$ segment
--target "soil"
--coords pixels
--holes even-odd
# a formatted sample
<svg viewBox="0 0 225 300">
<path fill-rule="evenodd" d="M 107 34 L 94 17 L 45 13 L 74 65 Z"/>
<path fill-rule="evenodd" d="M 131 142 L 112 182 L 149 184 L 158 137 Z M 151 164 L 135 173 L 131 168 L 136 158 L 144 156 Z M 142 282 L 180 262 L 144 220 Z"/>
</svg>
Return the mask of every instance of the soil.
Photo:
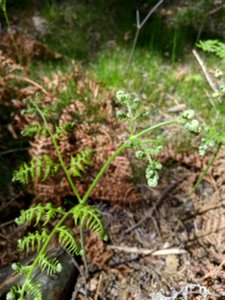
<svg viewBox="0 0 225 300">
<path fill-rule="evenodd" d="M 76 299 L 85 299 L 85 292 L 89 295 L 87 299 L 225 299 L 224 278 L 223 266 L 225 262 L 224 251 L 224 209 L 223 205 L 224 197 L 223 191 L 224 187 L 218 183 L 218 177 L 214 175 L 218 170 L 219 159 L 216 166 L 202 183 L 199 191 L 189 200 L 185 199 L 185 191 L 194 172 L 190 166 L 182 166 L 178 164 L 171 169 L 166 171 L 167 180 L 164 179 L 154 196 L 149 193 L 149 200 L 137 204 L 124 207 L 98 204 L 105 218 L 106 225 L 109 235 L 109 241 L 107 245 L 91 236 L 87 239 L 87 250 L 90 272 L 89 281 L 85 284 L 81 275 L 75 287 Z"/>
</svg>

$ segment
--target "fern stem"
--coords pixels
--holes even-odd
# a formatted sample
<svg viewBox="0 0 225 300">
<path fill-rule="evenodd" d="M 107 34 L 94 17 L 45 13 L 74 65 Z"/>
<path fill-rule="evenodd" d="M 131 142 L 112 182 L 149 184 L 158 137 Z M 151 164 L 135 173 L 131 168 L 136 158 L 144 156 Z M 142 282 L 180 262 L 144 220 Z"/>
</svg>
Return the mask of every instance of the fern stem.
<svg viewBox="0 0 225 300">
<path fill-rule="evenodd" d="M 130 143 L 131 142 L 133 142 L 138 139 L 142 136 L 154 130 L 164 126 L 178 123 L 178 120 L 171 120 L 169 121 L 165 121 L 141 131 L 137 134 L 132 136 L 127 140 L 121 144 L 121 145 L 112 155 L 106 162 L 101 169 L 90 186 L 88 190 L 81 201 L 82 204 L 85 204 L 93 190 L 103 175 L 106 170 L 112 162 Z"/>
<path fill-rule="evenodd" d="M 129 141 L 132 142 L 136 140 L 146 134 L 156 129 L 169 125 L 178 123 L 178 122 L 177 118 L 176 120 L 173 120 L 162 122 L 151 127 L 149 127 L 143 130 L 137 134 L 130 137 Z"/>
<path fill-rule="evenodd" d="M 61 154 L 56 140 L 53 134 L 52 133 L 51 129 L 49 128 L 48 123 L 45 117 L 40 109 L 35 102 L 31 100 L 32 104 L 34 105 L 41 117 L 51 138 L 53 144 L 59 160 L 62 168 L 72 189 L 79 202 L 81 202 L 81 198 L 76 188 L 68 171 Z"/>
<path fill-rule="evenodd" d="M 144 135 L 154 130 L 167 125 L 174 124 L 178 122 L 177 120 L 173 120 L 169 121 L 163 122 L 148 128 L 135 135 L 131 136 L 129 139 L 122 143 L 119 147 L 111 156 L 106 162 L 103 166 L 90 186 L 84 197 L 79 201 L 81 204 L 85 204 L 91 193 L 101 178 L 108 167 L 117 156 L 127 147 L 129 143 L 134 141 Z M 67 212 L 62 217 L 52 230 L 49 235 L 47 239 L 40 250 L 31 267 L 23 285 L 20 297 L 23 298 L 26 290 L 26 286 L 31 278 L 35 268 L 38 264 L 39 257 L 44 253 L 50 242 L 53 237 L 58 229 L 70 215 L 73 211 L 74 207 Z M 32 101 L 43 120 L 51 137 L 57 153 L 61 164 L 65 172 L 68 177 L 66 178 L 71 178 L 64 163 L 60 153 L 55 139 L 48 125 L 46 120 L 41 111 L 33 101 Z M 83 228 L 81 225 L 80 229 L 80 233 L 81 245 L 83 251 L 84 249 L 83 232 Z M 84 259 L 85 268 L 87 276 L 88 269 L 86 259 Z M 71 188 L 75 185 L 72 183 Z M 80 199 L 80 195 L 76 197 Z"/>
<path fill-rule="evenodd" d="M 206 175 L 213 164 L 219 152 L 222 145 L 223 144 L 219 143 L 218 144 L 209 161 L 208 164 L 199 177 L 197 181 L 191 191 L 188 195 L 188 197 L 192 196 L 194 192 L 198 189 L 202 181 Z"/>
<path fill-rule="evenodd" d="M 80 225 L 80 241 L 81 247 L 83 251 L 83 255 L 82 257 L 84 265 L 85 270 L 84 273 L 84 277 L 87 278 L 89 277 L 88 264 L 87 265 L 86 253 L 84 243 L 84 229 L 82 225 Z"/>
<path fill-rule="evenodd" d="M 126 143 L 124 142 L 111 156 L 106 162 L 101 169 L 90 186 L 88 190 L 81 201 L 82 204 L 85 204 L 89 197 L 91 193 L 103 175 L 106 170 L 112 162 L 116 157 L 117 156 L 127 147 Z"/>
</svg>

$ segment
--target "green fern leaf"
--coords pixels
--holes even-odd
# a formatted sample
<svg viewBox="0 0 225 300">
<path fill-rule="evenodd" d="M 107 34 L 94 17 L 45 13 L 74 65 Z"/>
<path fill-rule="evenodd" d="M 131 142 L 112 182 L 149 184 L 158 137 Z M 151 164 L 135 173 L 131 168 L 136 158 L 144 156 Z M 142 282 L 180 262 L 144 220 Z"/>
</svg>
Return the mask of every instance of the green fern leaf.
<svg viewBox="0 0 225 300">
<path fill-rule="evenodd" d="M 44 230 L 40 233 L 37 231 L 34 233 L 30 233 L 22 239 L 18 240 L 18 248 L 20 252 L 26 250 L 27 254 L 30 250 L 30 248 L 33 252 L 36 248 L 37 251 L 39 251 L 41 247 L 48 237 L 48 233 Z"/>
<path fill-rule="evenodd" d="M 62 247 L 68 252 L 73 255 L 82 255 L 83 253 L 81 249 L 81 246 L 79 242 L 75 240 L 73 234 L 69 228 L 65 226 L 62 226 L 57 229 L 59 233 L 59 242 Z"/>
<path fill-rule="evenodd" d="M 15 221 L 17 225 L 21 225 L 25 223 L 31 223 L 35 217 L 36 215 L 36 210 L 37 210 L 39 205 L 36 207 L 31 207 L 30 209 L 26 210 L 22 210 L 20 211 L 20 215 L 19 217 L 15 219 Z"/>
<path fill-rule="evenodd" d="M 36 179 L 42 179 L 42 181 L 46 180 L 49 176 L 55 175 L 58 171 L 60 166 L 60 164 L 56 163 L 52 158 L 46 155 L 45 154 L 43 162 L 39 157 L 35 157 L 29 164 L 25 163 L 24 163 L 20 166 L 19 170 L 14 172 L 13 175 L 13 181 L 18 181 L 26 185 L 29 181 L 31 179 L 35 180 Z"/>
<path fill-rule="evenodd" d="M 42 300 L 41 290 L 41 286 L 40 283 L 35 282 L 32 280 L 27 280 L 26 279 L 25 284 L 22 288 L 20 285 L 13 286 L 10 290 L 6 297 L 6 300 L 25 300 L 25 297 L 21 295 L 23 294 L 24 296 L 24 289 L 28 295 L 31 296 L 31 299 L 38 300 Z"/>
<path fill-rule="evenodd" d="M 207 40 L 205 41 L 201 41 L 196 45 L 204 51 L 206 52 L 213 53 L 219 57 L 223 59 L 225 59 L 225 43 L 221 42 L 217 40 Z"/>
<path fill-rule="evenodd" d="M 25 300 L 25 298 L 23 297 L 21 297 L 22 289 L 20 285 L 17 285 L 13 286 L 7 294 L 6 296 L 6 300 L 15 300 L 19 299 L 21 300 Z"/>
<path fill-rule="evenodd" d="M 34 226 L 38 225 L 41 221 L 43 221 L 45 225 L 52 220 L 58 215 L 56 214 L 63 214 L 65 213 L 63 209 L 59 207 L 59 208 L 54 209 L 56 208 L 52 207 L 51 203 L 48 203 L 44 206 L 40 204 L 39 204 L 30 208 L 26 210 L 21 210 L 20 215 L 15 221 L 18 225 L 21 225 L 26 223 L 30 224 L 33 222 L 35 222 Z"/>
<path fill-rule="evenodd" d="M 53 275 L 53 274 L 61 272 L 62 268 L 62 266 L 56 258 L 47 257 L 47 254 L 45 253 L 41 255 L 39 255 L 38 260 L 38 264 L 42 272 L 46 271 L 49 276 Z"/>
<path fill-rule="evenodd" d="M 65 214 L 64 213 L 63 209 L 59 208 L 56 209 L 52 207 L 51 203 L 48 203 L 44 206 L 43 207 L 40 203 L 36 206 L 32 207 L 27 210 L 22 210 L 20 216 L 15 220 L 18 225 L 23 225 L 21 224 L 27 223 L 29 224 L 35 221 L 35 226 L 39 224 L 40 221 L 44 221 L 44 225 L 45 225 L 50 221 L 54 219 L 58 213 L 63 214 Z"/>
<path fill-rule="evenodd" d="M 84 205 L 82 204 L 78 204 L 73 210 L 73 214 L 75 225 L 79 225 L 86 228 L 91 231 L 96 233 L 100 236 L 105 240 L 107 240 L 107 235 L 105 231 L 103 222 L 102 217 L 99 212 L 98 209 L 91 206 Z"/>
<path fill-rule="evenodd" d="M 14 271 L 19 275 L 27 275 L 30 271 L 32 267 L 32 265 L 25 266 L 20 264 L 21 263 L 13 263 L 11 266 Z"/>
<path fill-rule="evenodd" d="M 45 218 L 44 216 L 45 222 L 44 220 L 43 226 L 44 226 L 52 220 L 55 219 L 58 211 L 57 210 L 53 208 L 51 203 L 47 203 L 45 207 L 46 212 L 45 213 Z"/>
<path fill-rule="evenodd" d="M 36 135 L 37 134 L 41 134 L 43 131 L 43 127 L 39 124 L 35 125 L 29 125 L 20 133 L 24 136 L 28 136 L 32 137 Z"/>
<path fill-rule="evenodd" d="M 85 172 L 85 166 L 90 166 L 91 164 L 91 159 L 93 155 L 93 152 L 89 149 L 85 149 L 87 150 L 82 151 L 76 155 L 76 157 L 71 156 L 70 159 L 70 166 L 69 170 L 68 170 L 71 175 L 75 177 L 81 177 L 81 173 Z"/>
<path fill-rule="evenodd" d="M 52 174 L 53 164 L 54 166 L 54 161 L 47 155 L 44 156 L 45 164 L 45 170 L 43 172 L 43 177 L 42 181 L 44 181 Z"/>
<path fill-rule="evenodd" d="M 40 283 L 35 282 L 32 280 L 28 280 L 27 279 L 25 288 L 27 293 L 27 294 L 31 296 L 33 298 L 31 299 L 38 300 L 42 300 L 41 285 Z"/>
</svg>

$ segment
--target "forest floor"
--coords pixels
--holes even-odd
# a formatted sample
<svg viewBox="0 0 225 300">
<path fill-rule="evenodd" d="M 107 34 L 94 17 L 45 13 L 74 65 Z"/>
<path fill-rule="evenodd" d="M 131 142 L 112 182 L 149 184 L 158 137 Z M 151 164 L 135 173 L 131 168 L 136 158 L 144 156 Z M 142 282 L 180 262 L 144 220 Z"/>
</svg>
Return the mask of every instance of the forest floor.
<svg viewBox="0 0 225 300">
<path fill-rule="evenodd" d="M 109 171 L 102 183 L 103 192 L 99 189 L 92 195 L 91 203 L 98 207 L 104 219 L 109 239 L 107 243 L 100 240 L 93 234 L 86 233 L 85 244 L 90 277 L 86 281 L 82 275 L 83 266 L 78 267 L 82 274 L 73 278 L 70 284 L 73 291 L 70 299 L 120 299 L 139 300 L 150 299 L 154 300 L 179 299 L 225 299 L 224 251 L 225 239 L 225 152 L 221 150 L 216 160 L 197 191 L 188 198 L 188 194 L 205 168 L 210 157 L 201 157 L 196 151 L 196 140 L 191 145 L 189 137 L 181 134 L 175 128 L 164 132 L 169 138 L 164 150 L 159 158 L 164 167 L 160 174 L 160 183 L 156 189 L 149 188 L 145 182 L 142 166 L 134 167 L 132 155 L 128 152 L 128 159 L 122 155 Z M 126 48 L 122 48 L 113 40 L 108 40 L 90 63 L 82 65 L 69 59 L 65 62 L 62 55 L 51 49 L 51 41 L 41 42 L 20 32 L 14 35 L 24 62 L 23 66 L 15 63 L 15 52 L 11 43 L 11 37 L 6 33 L 1 40 L 0 62 L 1 130 L 0 156 L 2 168 L 1 174 L 0 237 L 0 272 L 13 262 L 25 258 L 17 252 L 17 240 L 23 236 L 28 228 L 15 226 L 14 219 L 18 216 L 19 210 L 27 208 L 34 203 L 47 191 L 44 202 L 54 199 L 56 205 L 70 206 L 64 200 L 71 195 L 64 181 L 60 187 L 54 182 L 42 183 L 22 189 L 21 186 L 10 183 L 13 169 L 19 166 L 23 160 L 29 160 L 29 156 L 40 155 L 50 151 L 44 140 L 30 140 L 19 137 L 19 132 L 28 122 L 20 114 L 23 98 L 35 97 L 38 92 L 44 98 L 43 106 L 60 99 L 59 112 L 61 120 L 67 119 L 77 111 L 81 114 L 73 140 L 69 139 L 64 142 L 63 151 L 75 152 L 80 149 L 73 148 L 73 142 L 77 139 L 82 143 L 90 144 L 101 153 L 113 150 L 119 139 L 123 137 L 125 129 L 114 120 L 115 103 L 114 98 L 115 91 L 123 84 L 122 88 L 137 89 L 140 96 L 152 110 L 151 118 L 143 121 L 143 126 L 148 122 L 155 123 L 161 120 L 166 120 L 189 107 L 194 109 L 203 108 L 199 118 L 212 118 L 213 114 L 208 98 L 209 90 L 204 78 L 200 73 L 199 67 L 189 55 L 182 61 L 170 63 L 152 52 L 137 49 L 134 59 L 134 63 L 129 74 L 123 73 L 124 66 L 121 62 L 125 60 L 129 53 Z M 99 28 L 91 28 L 89 34 L 93 35 L 97 46 L 100 38 L 97 34 Z M 45 11 L 47 17 L 55 18 L 55 7 Z M 91 132 L 101 132 L 93 138 Z M 80 55 L 79 49 L 75 47 L 73 51 Z M 84 48 L 86 52 L 96 50 Z M 202 104 L 203 96 L 207 104 Z M 100 160 L 95 169 L 100 168 Z M 68 23 L 73 21 L 71 14 Z M 44 31 L 45 23 L 41 23 Z"/>
</svg>

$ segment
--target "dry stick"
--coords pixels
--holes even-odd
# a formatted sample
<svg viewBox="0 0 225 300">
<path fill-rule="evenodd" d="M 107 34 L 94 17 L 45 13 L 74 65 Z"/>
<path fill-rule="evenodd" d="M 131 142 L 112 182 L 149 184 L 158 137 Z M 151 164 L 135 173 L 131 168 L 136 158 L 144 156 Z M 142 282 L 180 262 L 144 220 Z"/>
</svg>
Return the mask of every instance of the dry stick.
<svg viewBox="0 0 225 300">
<path fill-rule="evenodd" d="M 7 154 L 16 152 L 21 151 L 28 151 L 28 150 L 27 146 L 26 148 L 17 148 L 4 151 L 0 152 L 0 156 L 5 155 Z"/>
<path fill-rule="evenodd" d="M 15 224 L 15 220 L 14 219 L 9 221 L 8 221 L 4 223 L 0 224 L 0 228 L 13 224 Z"/>
<path fill-rule="evenodd" d="M 12 79 L 16 79 L 15 80 L 27 82 L 31 84 L 39 89 L 46 95 L 48 95 L 49 94 L 46 89 L 36 82 L 26 77 L 23 77 L 14 75 L 10 75 L 6 78 Z"/>
<path fill-rule="evenodd" d="M 208 212 L 212 210 L 215 211 L 217 209 L 224 208 L 224 207 L 223 203 L 222 205 L 219 205 L 215 206 L 215 205 L 211 207 L 207 208 L 203 210 L 195 211 L 195 213 L 185 217 L 181 219 L 184 223 L 185 222 L 191 219 L 196 218 L 196 216 L 200 216 L 203 215 Z"/>
<path fill-rule="evenodd" d="M 186 254 L 187 252 L 186 250 L 177 248 L 172 248 L 157 250 L 141 248 L 133 247 L 121 246 L 111 245 L 106 248 L 108 248 L 114 250 L 130 253 L 138 254 L 143 255 L 159 256 L 164 255 L 177 255 Z"/>
<path fill-rule="evenodd" d="M 126 67 L 126 71 L 127 73 L 131 64 L 134 53 L 134 51 L 136 47 L 138 39 L 140 32 L 140 31 L 145 24 L 148 20 L 150 17 L 156 10 L 164 1 L 165 0 L 160 0 L 149 12 L 142 22 L 140 24 L 140 15 L 138 10 L 136 10 L 136 31 L 134 40 L 132 46 L 128 61 L 127 68 Z"/>
<path fill-rule="evenodd" d="M 85 295 L 86 299 L 88 299 L 87 294 L 88 294 L 87 291 L 87 283 L 85 275 L 81 269 L 75 258 L 71 256 L 73 259 L 73 263 L 83 278 L 84 279 L 85 291 Z M 76 290 L 76 286 L 75 284 L 75 288 L 73 292 L 71 300 L 76 300 L 77 294 L 79 290 L 80 289 Z"/>
<path fill-rule="evenodd" d="M 189 197 L 197 190 L 205 176 L 208 172 L 210 168 L 213 164 L 219 152 L 222 145 L 221 143 L 218 143 L 216 149 L 211 157 L 208 164 L 199 177 L 197 181 L 191 191 L 188 195 L 187 197 Z M 196 50 L 194 50 L 192 51 L 200 66 L 205 76 L 207 81 L 214 93 L 218 92 L 218 89 L 216 85 L 213 81 L 209 74 L 205 65 L 203 61 L 200 56 Z"/>
<path fill-rule="evenodd" d="M 80 238 L 81 248 L 82 248 L 84 252 L 82 258 L 84 265 L 85 269 L 85 273 L 84 274 L 85 278 L 88 278 L 89 276 L 88 266 L 87 262 L 85 249 L 84 242 L 84 229 L 82 225 L 80 225 Z"/>
<path fill-rule="evenodd" d="M 205 76 L 207 81 L 214 93 L 218 91 L 218 89 L 216 85 L 213 81 L 209 74 L 205 65 L 203 61 L 198 53 L 194 48 L 192 52 L 193 54 L 197 60 Z"/>
<path fill-rule="evenodd" d="M 102 281 L 102 274 L 100 274 L 97 288 L 96 293 L 94 299 L 94 300 L 98 300 L 99 293 Z"/>
</svg>

